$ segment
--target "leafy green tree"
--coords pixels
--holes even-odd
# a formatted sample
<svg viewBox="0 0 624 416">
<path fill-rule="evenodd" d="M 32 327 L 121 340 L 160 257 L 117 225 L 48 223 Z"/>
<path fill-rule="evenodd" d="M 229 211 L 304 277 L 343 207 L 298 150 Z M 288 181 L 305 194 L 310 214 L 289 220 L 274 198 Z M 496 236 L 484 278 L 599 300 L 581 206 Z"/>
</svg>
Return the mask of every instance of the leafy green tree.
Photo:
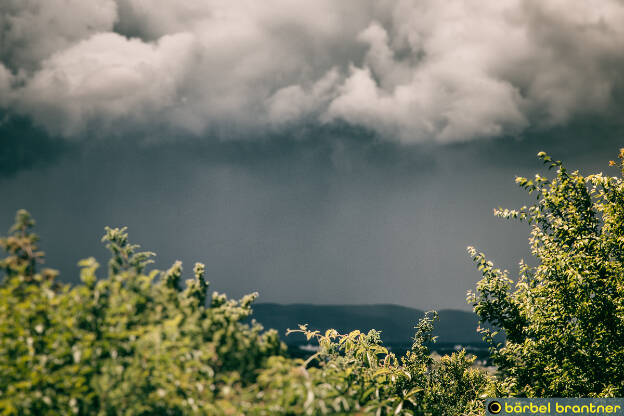
<svg viewBox="0 0 624 416">
<path fill-rule="evenodd" d="M 519 277 L 515 283 L 509 277 L 508 272 L 499 270 L 481 253 L 470 247 L 470 253 L 484 277 L 467 297 L 483 323 L 489 323 L 504 333 L 505 342 L 494 341 L 494 331 L 482 330 L 491 345 L 492 356 L 512 394 L 551 397 L 564 396 L 624 396 L 624 182 L 621 176 L 611 177 L 600 174 L 584 176 L 577 171 L 570 172 L 560 163 L 541 151 L 537 156 L 557 174 L 551 180 L 536 174 L 534 179 L 516 178 L 517 183 L 536 198 L 535 204 L 518 210 L 498 209 L 495 214 L 503 218 L 514 218 L 529 223 L 531 230 L 529 239 L 531 251 L 537 262 L 533 267 L 521 261 Z M 620 159 L 624 158 L 624 148 L 620 153 Z"/>
</svg>

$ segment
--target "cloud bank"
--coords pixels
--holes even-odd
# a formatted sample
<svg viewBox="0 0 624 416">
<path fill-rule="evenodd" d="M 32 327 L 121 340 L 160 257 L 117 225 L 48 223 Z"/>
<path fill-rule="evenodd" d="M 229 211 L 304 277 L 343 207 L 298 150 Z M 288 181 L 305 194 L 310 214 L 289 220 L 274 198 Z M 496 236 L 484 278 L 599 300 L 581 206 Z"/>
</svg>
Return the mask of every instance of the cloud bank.
<svg viewBox="0 0 624 416">
<path fill-rule="evenodd" d="M 153 135 L 175 133 L 197 136 L 235 137 L 253 132 L 274 132 L 302 125 L 344 122 L 369 129 L 385 137 L 406 143 L 462 141 L 522 133 L 527 128 L 563 125 L 575 117 L 607 112 L 615 106 L 624 67 L 624 3 L 619 0 L 554 0 L 547 2 L 535 0 L 486 1 L 464 0 L 319 0 L 312 2 L 285 0 L 250 1 L 204 0 L 4 0 L 0 6 L 0 112 L 28 117 L 51 133 L 72 139 L 123 134 L 139 130 Z"/>
</svg>

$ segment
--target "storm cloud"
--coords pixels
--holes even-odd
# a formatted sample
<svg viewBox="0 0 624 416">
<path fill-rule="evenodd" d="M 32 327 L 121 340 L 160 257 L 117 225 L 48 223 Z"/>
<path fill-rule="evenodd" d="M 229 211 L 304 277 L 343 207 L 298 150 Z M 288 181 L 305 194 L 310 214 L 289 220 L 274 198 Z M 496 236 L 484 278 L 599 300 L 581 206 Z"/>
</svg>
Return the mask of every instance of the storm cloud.
<svg viewBox="0 0 624 416">
<path fill-rule="evenodd" d="M 510 1 L 361 0 L 298 2 L 284 0 L 250 1 L 185 0 L 166 2 L 149 0 L 5 0 L 0 7 L 0 109 L 9 116 L 27 117 L 50 133 L 77 141 L 95 137 L 120 136 L 139 131 L 157 139 L 181 135 L 203 138 L 259 137 L 258 132 L 292 131 L 293 126 L 346 123 L 378 133 L 380 137 L 405 143 L 440 142 L 444 143 L 522 134 L 527 129 L 564 125 L 575 117 L 605 113 L 617 108 L 616 97 L 622 85 L 624 38 L 624 4 L 619 0 L 569 1 L 514 0 Z"/>
</svg>

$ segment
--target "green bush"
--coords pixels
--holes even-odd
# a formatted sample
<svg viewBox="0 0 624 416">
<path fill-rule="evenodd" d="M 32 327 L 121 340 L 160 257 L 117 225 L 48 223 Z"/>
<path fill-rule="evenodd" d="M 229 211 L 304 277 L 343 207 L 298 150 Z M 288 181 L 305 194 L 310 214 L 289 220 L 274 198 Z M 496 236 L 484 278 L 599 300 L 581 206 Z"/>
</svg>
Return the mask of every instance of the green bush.
<svg viewBox="0 0 624 416">
<path fill-rule="evenodd" d="M 584 176 L 577 171 L 569 172 L 562 164 L 541 152 L 539 156 L 549 168 L 556 168 L 556 175 L 551 181 L 537 174 L 533 180 L 518 177 L 515 182 L 537 198 L 534 205 L 516 210 L 498 209 L 495 214 L 504 218 L 516 218 L 531 224 L 530 246 L 537 263 L 534 267 L 521 262 L 519 278 L 514 286 L 507 272 L 498 269 L 481 254 L 470 247 L 469 250 L 483 275 L 475 293 L 469 293 L 469 299 L 481 320 L 498 328 L 505 334 L 506 342 L 494 342 L 492 331 L 482 330 L 491 343 L 492 356 L 500 371 L 502 378 L 513 394 L 545 397 L 624 396 L 624 182 L 621 177 L 608 177 L 601 174 Z M 619 157 L 624 158 L 624 148 Z"/>
<path fill-rule="evenodd" d="M 428 317 L 419 323 L 412 350 L 399 359 L 384 348 L 376 331 L 363 334 L 357 331 L 342 336 L 332 329 L 322 335 L 303 326 L 297 331 L 319 341 L 320 351 L 307 361 L 288 358 L 275 331 L 264 331 L 260 325 L 243 323 L 252 313 L 250 306 L 255 294 L 236 301 L 216 292 L 208 299 L 203 265 L 196 263 L 193 278 L 182 285 L 182 267 L 178 261 L 166 272 L 145 272 L 153 253 L 136 251 L 138 246 L 129 244 L 125 229 L 107 229 L 103 240 L 112 254 L 106 277 L 96 278 L 97 264 L 93 258 L 80 261 L 82 285 L 71 286 L 55 282 L 56 272 L 48 269 L 37 272 L 37 263 L 42 262 L 43 254 L 37 248 L 37 236 L 31 232 L 34 222 L 26 211 L 20 211 L 8 237 L 0 239 L 0 244 L 9 254 L 0 263 L 4 277 L 0 285 L 0 413 L 5 415 L 78 414 L 116 415 L 178 415 L 182 414 L 235 415 L 359 414 L 472 415 L 483 414 L 483 397 L 497 394 L 491 377 L 471 367 L 472 360 L 463 352 L 434 360 L 426 346 L 431 341 L 432 319 Z"/>
<path fill-rule="evenodd" d="M 184 289 L 180 288 L 181 266 L 178 262 L 165 272 L 142 273 L 153 253 L 135 251 L 137 247 L 129 244 L 124 229 L 107 229 L 104 240 L 112 253 L 108 277 L 98 280 L 95 275 L 98 265 L 93 258 L 80 261 L 82 285 L 73 287 L 54 283 L 55 273 L 48 270 L 36 274 L 36 263 L 43 257 L 36 247 L 37 237 L 28 231 L 34 224 L 27 212 L 20 211 L 10 236 L 0 241 L 9 254 L 0 264 L 6 275 L 0 290 L 0 407 L 4 414 L 181 414 L 200 409 L 213 413 L 219 410 L 216 401 L 222 391 L 235 384 L 246 385 L 255 382 L 257 368 L 261 367 L 269 356 L 282 353 L 283 347 L 274 331 L 263 332 L 259 325 L 244 325 L 240 321 L 251 314 L 250 306 L 255 294 L 235 302 L 215 293 L 210 300 L 206 299 L 207 284 L 203 277 L 203 265 L 195 264 L 195 279 L 188 280 Z"/>
</svg>

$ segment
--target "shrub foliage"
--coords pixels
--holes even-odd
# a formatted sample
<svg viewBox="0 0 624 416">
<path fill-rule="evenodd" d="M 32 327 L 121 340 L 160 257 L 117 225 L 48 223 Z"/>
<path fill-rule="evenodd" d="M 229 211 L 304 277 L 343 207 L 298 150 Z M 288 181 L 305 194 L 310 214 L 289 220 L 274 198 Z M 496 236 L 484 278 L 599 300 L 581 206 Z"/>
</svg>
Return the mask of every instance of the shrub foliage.
<svg viewBox="0 0 624 416">
<path fill-rule="evenodd" d="M 462 352 L 434 361 L 425 345 L 431 340 L 432 318 L 428 317 L 419 323 L 412 349 L 403 357 L 397 358 L 382 346 L 378 332 L 339 334 L 332 329 L 322 335 L 303 326 L 297 331 L 320 342 L 319 352 L 306 361 L 288 358 L 275 331 L 264 331 L 258 323 L 246 324 L 255 294 L 235 301 L 217 292 L 208 297 L 203 264 L 195 264 L 193 277 L 182 284 L 182 267 L 178 261 L 169 270 L 145 272 L 153 253 L 137 251 L 138 247 L 129 243 L 125 229 L 107 229 L 103 240 L 112 254 L 106 276 L 97 278 L 98 263 L 92 258 L 79 262 L 82 284 L 71 286 L 55 282 L 56 272 L 48 269 L 37 271 L 44 254 L 37 249 L 37 236 L 31 232 L 34 222 L 26 211 L 19 211 L 14 226 L 0 244 L 9 253 L 0 263 L 4 278 L 0 286 L 0 413 L 7 415 L 69 414 L 130 415 L 179 415 L 183 414 L 234 415 L 356 414 L 475 415 L 482 411 L 482 398 L 493 389 L 491 378 L 470 366 L 473 361 Z"/>
</svg>

